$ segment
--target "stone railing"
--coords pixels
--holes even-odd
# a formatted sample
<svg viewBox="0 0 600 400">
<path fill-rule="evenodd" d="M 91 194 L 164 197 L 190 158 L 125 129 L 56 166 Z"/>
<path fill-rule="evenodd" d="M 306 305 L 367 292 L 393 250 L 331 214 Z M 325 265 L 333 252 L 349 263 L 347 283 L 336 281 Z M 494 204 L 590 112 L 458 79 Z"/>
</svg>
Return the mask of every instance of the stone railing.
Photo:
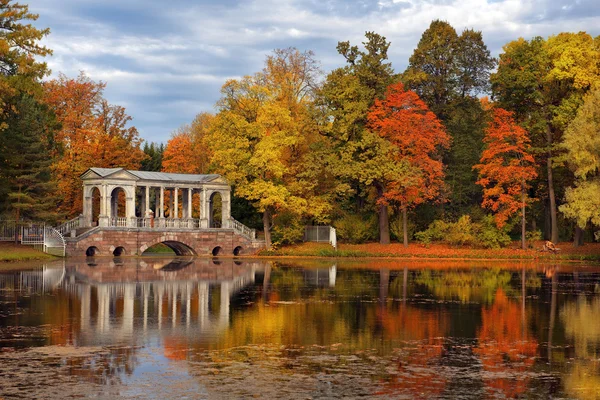
<svg viewBox="0 0 600 400">
<path fill-rule="evenodd" d="M 248 227 L 233 218 L 230 218 L 230 228 L 234 229 L 235 232 L 239 234 L 243 235 L 251 239 L 256 239 L 256 230 Z"/>
<path fill-rule="evenodd" d="M 84 224 L 84 219 L 83 215 L 79 215 L 79 216 L 72 219 L 62 224 L 55 228 L 60 234 L 64 236 L 65 235 L 74 230 L 83 226 Z"/>
</svg>

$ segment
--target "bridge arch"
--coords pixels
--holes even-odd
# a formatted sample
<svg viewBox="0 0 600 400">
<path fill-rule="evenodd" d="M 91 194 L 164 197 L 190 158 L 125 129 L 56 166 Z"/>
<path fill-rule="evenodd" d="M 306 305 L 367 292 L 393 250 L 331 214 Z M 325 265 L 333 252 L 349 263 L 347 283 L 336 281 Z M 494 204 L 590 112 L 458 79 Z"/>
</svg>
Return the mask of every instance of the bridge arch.
<svg viewBox="0 0 600 400">
<path fill-rule="evenodd" d="M 143 254 L 147 249 L 159 243 L 163 244 L 170 248 L 178 256 L 193 256 L 197 255 L 196 251 L 189 245 L 181 241 L 176 237 L 172 235 L 166 235 L 160 237 L 156 240 L 146 244 L 142 245 L 139 249 L 139 254 Z"/>
</svg>

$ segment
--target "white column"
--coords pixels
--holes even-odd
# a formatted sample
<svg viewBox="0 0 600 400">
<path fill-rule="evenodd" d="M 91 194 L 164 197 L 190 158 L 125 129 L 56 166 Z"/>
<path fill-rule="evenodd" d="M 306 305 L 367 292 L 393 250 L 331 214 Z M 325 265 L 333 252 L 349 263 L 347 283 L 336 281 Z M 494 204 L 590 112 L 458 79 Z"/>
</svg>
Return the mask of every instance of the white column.
<svg viewBox="0 0 600 400">
<path fill-rule="evenodd" d="M 187 191 L 187 199 L 188 197 L 187 204 L 187 218 L 193 218 L 193 190 L 192 188 L 188 188 Z"/>
<path fill-rule="evenodd" d="M 125 190 L 126 198 L 126 210 L 127 226 L 135 226 L 136 224 L 135 216 L 136 192 L 136 187 L 129 187 L 129 193 Z"/>
<path fill-rule="evenodd" d="M 208 223 L 207 202 L 207 197 L 206 188 L 202 188 L 200 210 L 200 227 L 203 228 L 208 228 Z"/>
<path fill-rule="evenodd" d="M 107 185 L 103 184 L 100 191 L 100 207 L 99 226 L 109 226 L 110 216 L 110 204 L 107 193 Z"/>
<path fill-rule="evenodd" d="M 150 208 L 150 188 L 151 187 L 147 186 L 145 188 L 145 211 L 149 210 Z M 145 217 L 145 213 L 141 216 L 144 217 Z"/>
<path fill-rule="evenodd" d="M 175 187 L 173 193 L 174 199 L 173 204 L 174 208 L 174 212 L 173 214 L 175 219 L 177 219 L 179 218 L 178 211 L 178 189 L 179 188 Z"/>
<path fill-rule="evenodd" d="M 221 192 L 222 206 L 222 225 L 221 223 L 222 228 L 229 228 L 230 212 L 231 207 L 230 202 L 230 193 L 229 191 L 225 193 Z"/>
<path fill-rule="evenodd" d="M 160 218 L 164 218 L 164 188 L 165 187 L 161 186 L 160 191 L 160 198 L 159 211 L 160 209 L 159 216 Z"/>
</svg>

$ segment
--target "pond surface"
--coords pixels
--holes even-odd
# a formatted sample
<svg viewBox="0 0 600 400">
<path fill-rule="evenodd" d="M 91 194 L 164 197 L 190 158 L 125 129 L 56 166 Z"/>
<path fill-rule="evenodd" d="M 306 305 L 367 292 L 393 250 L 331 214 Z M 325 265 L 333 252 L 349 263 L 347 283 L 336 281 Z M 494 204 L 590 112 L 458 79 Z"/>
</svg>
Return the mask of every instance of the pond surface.
<svg viewBox="0 0 600 400">
<path fill-rule="evenodd" d="M 184 258 L 87 259 L 64 260 L 25 270 L 0 271 L 0 398 L 241 398 L 356 398 L 409 399 L 600 398 L 600 267 L 566 264 L 468 262 L 346 261 L 296 261 L 216 260 Z"/>
</svg>

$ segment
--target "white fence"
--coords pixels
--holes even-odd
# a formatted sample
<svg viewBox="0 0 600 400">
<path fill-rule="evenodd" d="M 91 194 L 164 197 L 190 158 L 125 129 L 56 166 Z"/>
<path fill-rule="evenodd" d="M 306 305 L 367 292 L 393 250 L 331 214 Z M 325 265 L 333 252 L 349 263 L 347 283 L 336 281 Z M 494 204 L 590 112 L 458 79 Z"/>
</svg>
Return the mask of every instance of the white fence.
<svg viewBox="0 0 600 400">
<path fill-rule="evenodd" d="M 16 242 L 25 245 L 30 245 L 37 249 L 46 253 L 64 257 L 66 246 L 63 235 L 56 229 L 43 224 L 23 223 L 18 224 L 14 221 L 0 221 L 0 241 L 7 241 Z"/>
<path fill-rule="evenodd" d="M 304 241 L 307 242 L 320 242 L 329 243 L 335 248 L 337 248 L 337 242 L 336 231 L 334 227 L 328 226 L 305 226 Z"/>
</svg>

